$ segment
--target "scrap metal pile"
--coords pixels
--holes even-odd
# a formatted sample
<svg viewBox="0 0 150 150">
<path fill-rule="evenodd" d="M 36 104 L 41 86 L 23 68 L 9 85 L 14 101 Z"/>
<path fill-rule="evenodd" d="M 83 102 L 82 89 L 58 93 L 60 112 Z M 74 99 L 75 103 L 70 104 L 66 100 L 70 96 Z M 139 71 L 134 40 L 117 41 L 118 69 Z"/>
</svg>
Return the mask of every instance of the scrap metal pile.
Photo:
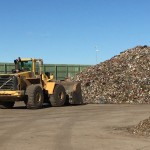
<svg viewBox="0 0 150 150">
<path fill-rule="evenodd" d="M 150 136 L 150 116 L 149 118 L 142 121 L 137 125 L 133 127 L 129 128 L 128 129 L 129 132 L 135 135 Z"/>
<path fill-rule="evenodd" d="M 82 94 L 84 102 L 85 103 L 136 103 L 150 103 L 150 47 L 146 46 L 137 46 L 137 47 L 130 49 L 127 50 L 112 58 L 111 59 L 96 65 L 89 68 L 88 68 L 76 76 L 73 80 L 81 82 Z"/>
</svg>

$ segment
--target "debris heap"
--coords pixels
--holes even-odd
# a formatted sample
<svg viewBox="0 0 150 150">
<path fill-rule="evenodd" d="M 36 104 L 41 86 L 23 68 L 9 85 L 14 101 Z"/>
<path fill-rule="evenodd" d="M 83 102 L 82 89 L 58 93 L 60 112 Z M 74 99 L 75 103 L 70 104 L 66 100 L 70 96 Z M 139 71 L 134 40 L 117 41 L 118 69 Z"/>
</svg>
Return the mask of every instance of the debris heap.
<svg viewBox="0 0 150 150">
<path fill-rule="evenodd" d="M 111 59 L 96 65 L 89 68 L 88 68 L 79 74 L 73 79 L 76 81 L 80 81 L 81 83 L 82 93 L 83 99 L 85 103 L 140 103 L 150 103 L 150 47 L 146 46 L 137 46 L 137 47 L 130 49 L 127 50 L 112 58 Z"/>
<path fill-rule="evenodd" d="M 150 116 L 149 118 L 142 121 L 137 125 L 133 127 L 129 128 L 128 129 L 129 132 L 135 135 L 150 136 Z"/>
</svg>

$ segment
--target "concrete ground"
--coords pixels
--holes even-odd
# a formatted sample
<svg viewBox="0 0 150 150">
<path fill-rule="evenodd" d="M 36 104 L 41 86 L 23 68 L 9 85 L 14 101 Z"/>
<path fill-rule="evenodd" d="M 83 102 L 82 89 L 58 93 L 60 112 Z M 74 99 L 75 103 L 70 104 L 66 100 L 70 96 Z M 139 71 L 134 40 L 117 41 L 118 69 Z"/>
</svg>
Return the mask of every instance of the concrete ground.
<svg viewBox="0 0 150 150">
<path fill-rule="evenodd" d="M 25 108 L 23 104 L 19 102 L 13 109 L 0 109 L 0 150 L 150 150 L 150 137 L 135 136 L 128 133 L 123 130 L 115 130 L 119 127 L 124 127 L 132 125 L 137 125 L 141 121 L 149 117 L 150 115 L 150 105 L 126 105 L 104 104 L 98 104 L 77 106 L 55 107 L 44 108 L 39 110 L 29 110 Z"/>
</svg>

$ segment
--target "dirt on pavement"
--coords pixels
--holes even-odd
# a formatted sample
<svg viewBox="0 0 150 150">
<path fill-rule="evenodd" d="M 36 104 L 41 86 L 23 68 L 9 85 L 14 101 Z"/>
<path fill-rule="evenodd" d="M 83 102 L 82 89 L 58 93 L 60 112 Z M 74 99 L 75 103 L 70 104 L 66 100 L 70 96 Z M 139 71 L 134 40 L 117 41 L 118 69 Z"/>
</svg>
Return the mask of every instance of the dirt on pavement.
<svg viewBox="0 0 150 150">
<path fill-rule="evenodd" d="M 20 150 L 18 149 L 27 150 L 92 150 L 150 150 L 150 137 L 143 136 L 133 135 L 128 132 L 124 130 L 117 130 L 118 128 L 122 128 L 135 125 L 150 116 L 150 105 L 142 104 L 144 105 L 116 104 L 92 104 L 75 106 L 59 107 L 50 107 L 37 110 L 29 110 L 25 108 L 23 104 L 19 102 L 13 109 L 0 109 L 0 150 Z"/>
</svg>

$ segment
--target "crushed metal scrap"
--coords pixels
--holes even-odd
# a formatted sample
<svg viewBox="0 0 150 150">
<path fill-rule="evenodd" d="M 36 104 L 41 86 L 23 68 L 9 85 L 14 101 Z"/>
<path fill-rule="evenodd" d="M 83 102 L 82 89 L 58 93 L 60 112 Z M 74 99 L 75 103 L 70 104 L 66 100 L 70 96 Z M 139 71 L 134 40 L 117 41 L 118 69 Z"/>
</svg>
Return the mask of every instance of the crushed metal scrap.
<svg viewBox="0 0 150 150">
<path fill-rule="evenodd" d="M 137 125 L 129 128 L 127 129 L 131 134 L 145 136 L 150 136 L 150 116 L 149 118 L 142 121 Z"/>
<path fill-rule="evenodd" d="M 120 53 L 119 55 L 115 56 L 109 60 L 103 62 L 94 66 L 88 68 L 79 74 L 77 74 L 75 78 L 72 80 L 79 81 L 80 81 L 82 86 L 82 94 L 84 102 L 85 103 L 128 103 L 132 104 L 145 103 L 150 103 L 150 47 L 146 46 L 137 46 L 137 47 L 130 49 Z"/>
</svg>

